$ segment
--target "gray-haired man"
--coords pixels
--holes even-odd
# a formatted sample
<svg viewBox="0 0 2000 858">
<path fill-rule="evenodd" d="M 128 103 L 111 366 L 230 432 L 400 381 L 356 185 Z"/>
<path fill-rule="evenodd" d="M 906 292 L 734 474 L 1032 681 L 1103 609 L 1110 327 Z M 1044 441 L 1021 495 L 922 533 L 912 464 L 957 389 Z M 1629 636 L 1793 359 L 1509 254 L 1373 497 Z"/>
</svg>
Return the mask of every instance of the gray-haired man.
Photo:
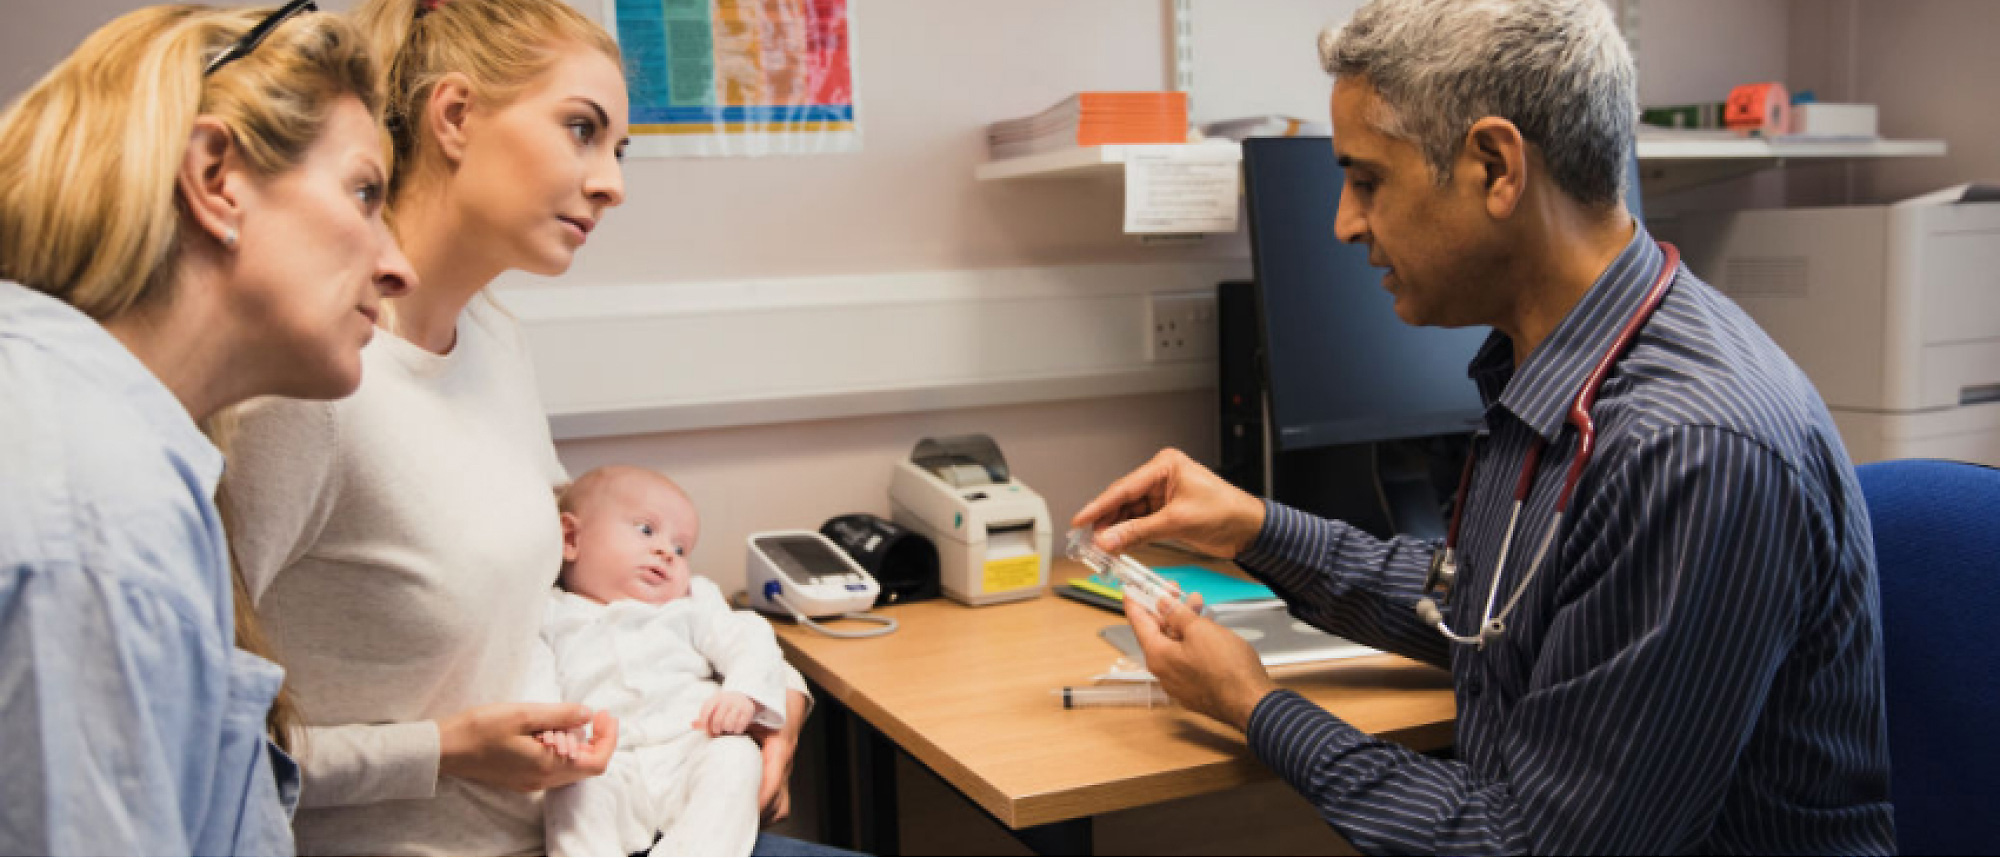
<svg viewBox="0 0 2000 858">
<path fill-rule="evenodd" d="M 1367 244 L 1401 319 L 1412 324 L 1495 328 L 1469 368 L 1487 407 L 1465 498 L 1455 584 L 1440 610 L 1421 610 L 1437 545 L 1405 537 L 1387 541 L 1241 493 L 1171 449 L 1113 485 L 1075 517 L 1109 550 L 1169 536 L 1242 562 L 1311 623 L 1452 670 L 1458 704 L 1458 759 L 1435 760 L 1371 738 L 1269 680 L 1249 647 L 1232 633 L 1167 601 L 1160 620 L 1127 605 L 1151 669 L 1183 704 L 1244 730 L 1251 747 L 1363 851 L 1393 853 L 1885 853 L 1893 850 L 1873 547 L 1864 506 L 1830 417 L 1803 374 L 1735 307 L 1684 269 L 1623 208 L 1620 189 L 1637 110 L 1632 61 L 1601 0 L 1375 0 L 1320 45 L 1333 87 L 1334 150 L 1347 175 L 1335 228 L 1341 240 Z"/>
</svg>

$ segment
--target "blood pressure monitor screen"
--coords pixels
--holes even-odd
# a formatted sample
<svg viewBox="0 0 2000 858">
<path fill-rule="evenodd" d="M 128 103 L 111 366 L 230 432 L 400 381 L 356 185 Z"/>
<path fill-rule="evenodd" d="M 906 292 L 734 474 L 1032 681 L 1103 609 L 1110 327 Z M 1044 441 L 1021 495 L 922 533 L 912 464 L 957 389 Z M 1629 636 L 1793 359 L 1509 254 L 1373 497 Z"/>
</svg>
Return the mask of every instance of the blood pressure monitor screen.
<svg viewBox="0 0 2000 858">
<path fill-rule="evenodd" d="M 777 536 L 759 539 L 759 547 L 777 568 L 794 581 L 809 582 L 822 577 L 853 574 L 853 570 L 848 563 L 821 539 L 807 536 Z"/>
</svg>

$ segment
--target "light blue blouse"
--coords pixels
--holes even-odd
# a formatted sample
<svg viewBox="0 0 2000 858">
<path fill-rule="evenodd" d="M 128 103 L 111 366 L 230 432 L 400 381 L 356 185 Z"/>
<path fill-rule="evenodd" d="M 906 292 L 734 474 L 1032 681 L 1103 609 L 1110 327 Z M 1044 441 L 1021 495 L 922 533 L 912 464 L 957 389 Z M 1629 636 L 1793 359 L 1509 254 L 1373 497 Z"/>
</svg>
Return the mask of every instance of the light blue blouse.
<svg viewBox="0 0 2000 858">
<path fill-rule="evenodd" d="M 283 676 L 278 666 L 234 647 L 232 598 L 225 538 L 213 499 L 223 459 L 163 384 L 99 324 L 61 302 L 13 283 L 0 282 L 0 774 L 0 854 L 292 854 L 288 817 L 299 784 L 293 763 L 265 741 L 264 718 Z"/>
</svg>

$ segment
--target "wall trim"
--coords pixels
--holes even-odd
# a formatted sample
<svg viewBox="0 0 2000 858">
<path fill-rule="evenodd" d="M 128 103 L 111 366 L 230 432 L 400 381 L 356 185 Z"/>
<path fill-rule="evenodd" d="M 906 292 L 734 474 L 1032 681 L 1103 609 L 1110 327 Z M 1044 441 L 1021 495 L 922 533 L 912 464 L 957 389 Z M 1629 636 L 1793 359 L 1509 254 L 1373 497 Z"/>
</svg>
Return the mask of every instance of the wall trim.
<svg viewBox="0 0 2000 858">
<path fill-rule="evenodd" d="M 1147 351 L 1149 295 L 1212 290 L 1218 281 L 1248 277 L 1248 261 L 1065 266 L 763 280 L 577 287 L 547 285 L 495 287 L 496 298 L 522 322 L 556 440 L 561 440 L 1214 388 L 1214 360 L 1152 361 Z"/>
</svg>

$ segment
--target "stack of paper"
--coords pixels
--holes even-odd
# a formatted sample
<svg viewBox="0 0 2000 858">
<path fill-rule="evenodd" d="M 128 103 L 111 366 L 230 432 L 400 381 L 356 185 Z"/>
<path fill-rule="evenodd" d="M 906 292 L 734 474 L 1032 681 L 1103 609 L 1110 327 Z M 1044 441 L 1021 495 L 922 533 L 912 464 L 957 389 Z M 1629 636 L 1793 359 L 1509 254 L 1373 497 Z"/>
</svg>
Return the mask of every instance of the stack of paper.
<svg viewBox="0 0 2000 858">
<path fill-rule="evenodd" d="M 1293 117 L 1273 114 L 1215 121 L 1204 125 L 1200 129 L 1204 137 L 1211 139 L 1227 139 L 1239 142 L 1250 137 L 1330 136 L 1332 131 L 1330 123 L 1309 121 Z"/>
<path fill-rule="evenodd" d="M 1187 104 L 1185 92 L 1081 92 L 1034 116 L 993 123 L 988 132 L 991 155 L 996 159 L 1022 156 L 1075 147 L 1117 144 L 1171 144 L 1187 142 Z"/>
</svg>

